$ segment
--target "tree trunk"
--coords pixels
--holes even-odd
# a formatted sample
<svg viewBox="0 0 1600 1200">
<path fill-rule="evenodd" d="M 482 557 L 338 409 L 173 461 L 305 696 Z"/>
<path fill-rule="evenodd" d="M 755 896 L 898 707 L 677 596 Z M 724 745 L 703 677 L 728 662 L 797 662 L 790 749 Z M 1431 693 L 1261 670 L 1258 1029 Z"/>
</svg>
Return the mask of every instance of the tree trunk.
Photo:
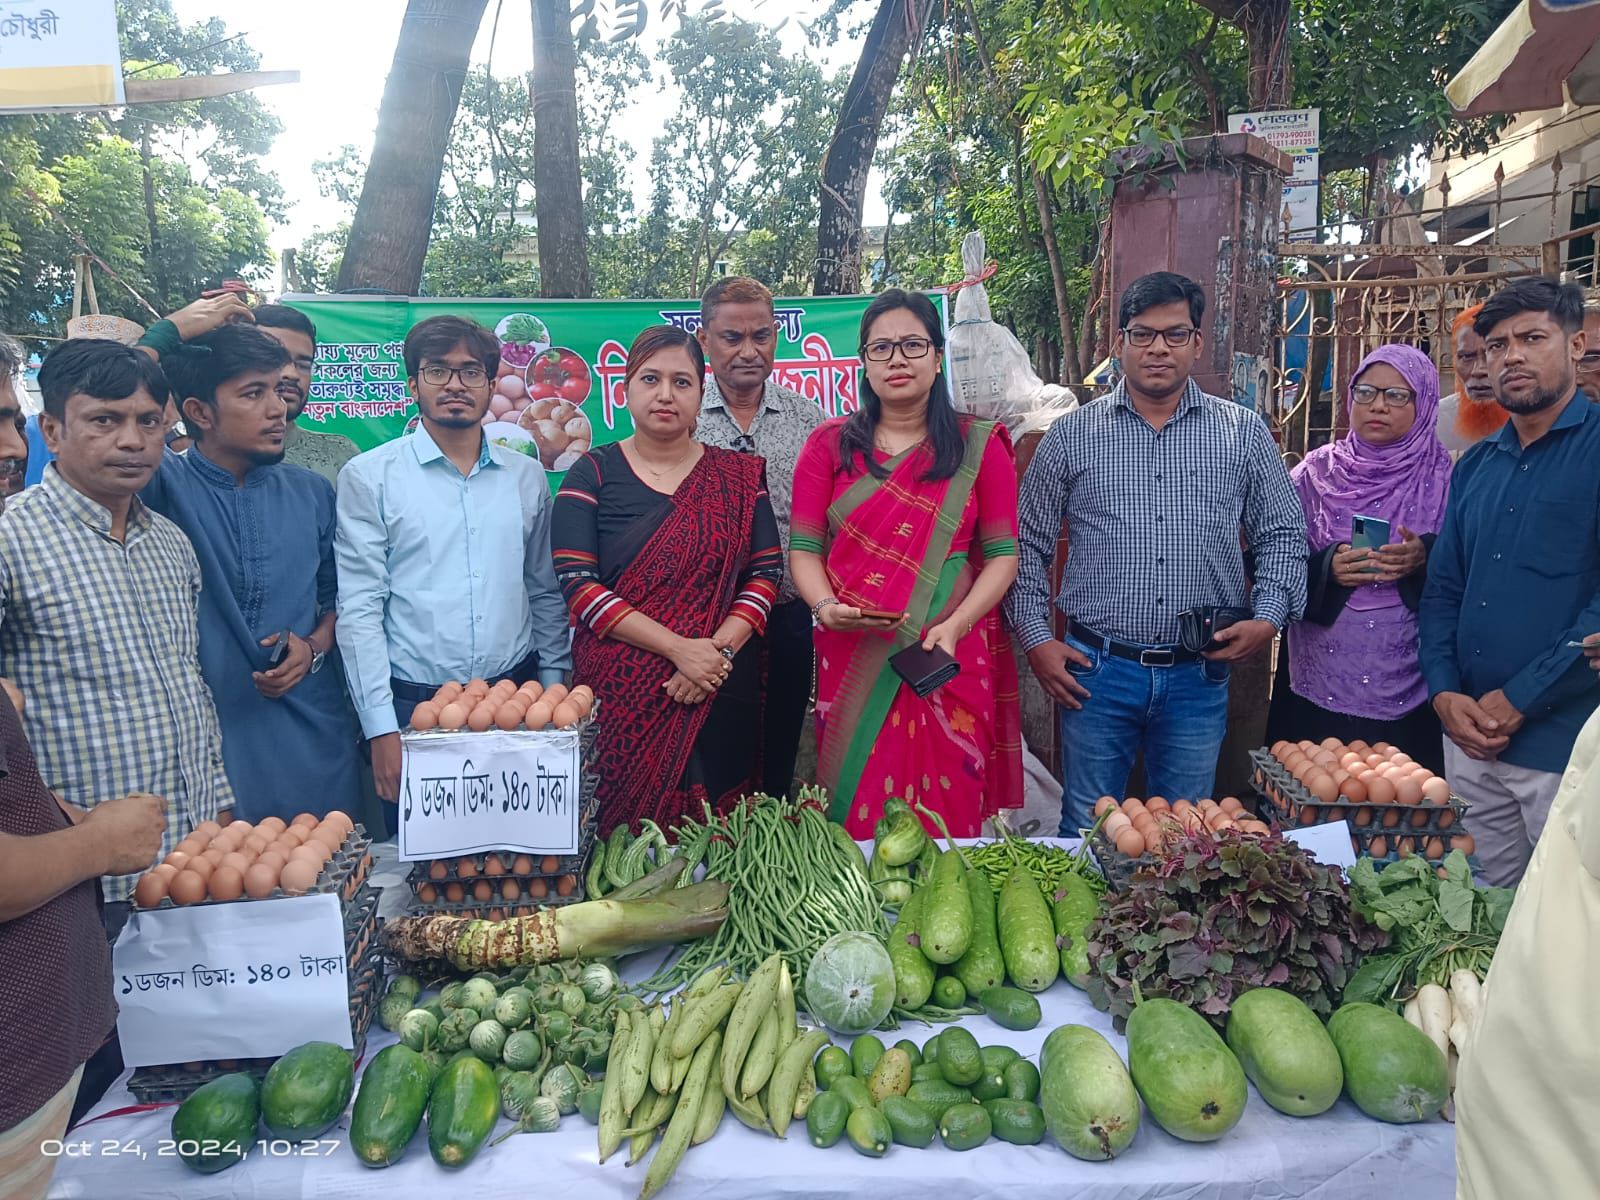
<svg viewBox="0 0 1600 1200">
<path fill-rule="evenodd" d="M 814 295 L 851 294 L 861 291 L 861 220 L 866 186 L 880 131 L 904 57 L 920 40 L 933 0 L 881 0 L 841 107 L 830 143 L 823 157 Z"/>
<path fill-rule="evenodd" d="M 419 289 L 444 158 L 475 39 L 488 0 L 409 0 L 382 99 L 374 147 L 336 283 L 337 289 L 378 288 L 411 295 Z"/>
<path fill-rule="evenodd" d="M 1199 6 L 1239 27 L 1246 41 L 1249 63 L 1247 108 L 1252 112 L 1287 106 L 1292 88 L 1290 36 L 1293 11 L 1292 0 L 1194 0 Z"/>
<path fill-rule="evenodd" d="M 154 285 L 158 303 L 164 305 L 171 302 L 162 251 L 152 165 L 152 151 L 148 124 L 143 124 L 141 128 L 140 145 L 143 197 L 146 218 L 152 281 Z"/>
<path fill-rule="evenodd" d="M 534 186 L 542 296 L 585 299 L 593 294 L 587 251 L 585 216 L 583 206 L 576 94 L 577 51 L 571 28 L 571 0 L 532 0 L 533 46 Z"/>
<path fill-rule="evenodd" d="M 1076 349 L 1077 340 L 1074 332 L 1064 271 L 1054 224 L 1055 211 L 1044 179 L 1036 170 L 1032 174 L 1037 209 L 1044 243 L 1051 271 L 1060 332 L 1063 374 L 1057 381 L 1068 384 L 1081 384 L 1083 377 L 1082 367 L 1077 358 Z"/>
</svg>

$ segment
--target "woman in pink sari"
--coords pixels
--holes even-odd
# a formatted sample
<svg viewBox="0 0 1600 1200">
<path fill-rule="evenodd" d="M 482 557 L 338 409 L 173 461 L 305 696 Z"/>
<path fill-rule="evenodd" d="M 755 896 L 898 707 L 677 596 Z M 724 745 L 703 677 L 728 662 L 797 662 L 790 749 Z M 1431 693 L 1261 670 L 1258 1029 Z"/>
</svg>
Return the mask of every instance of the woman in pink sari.
<svg viewBox="0 0 1600 1200">
<path fill-rule="evenodd" d="M 789 563 L 793 580 L 816 617 L 818 780 L 830 790 L 833 816 L 855 837 L 870 837 L 889 796 L 920 802 L 943 817 L 954 836 L 977 836 L 987 815 L 1022 803 L 1020 717 L 1016 664 L 997 606 L 1016 574 L 1016 476 L 1005 428 L 955 414 L 942 370 L 943 333 L 936 309 L 926 297 L 892 288 L 879 296 L 862 316 L 862 408 L 849 417 L 827 421 L 809 438 L 796 467 Z M 960 667 L 957 676 L 919 697 L 889 662 L 892 654 L 918 645 L 950 654 Z"/>
</svg>

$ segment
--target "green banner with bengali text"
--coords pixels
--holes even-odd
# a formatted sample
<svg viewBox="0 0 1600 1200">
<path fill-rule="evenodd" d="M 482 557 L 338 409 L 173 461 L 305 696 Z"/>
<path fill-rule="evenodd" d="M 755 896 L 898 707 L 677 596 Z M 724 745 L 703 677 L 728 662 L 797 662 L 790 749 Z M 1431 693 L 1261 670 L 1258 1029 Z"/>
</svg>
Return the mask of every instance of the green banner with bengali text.
<svg viewBox="0 0 1600 1200">
<path fill-rule="evenodd" d="M 366 450 L 411 430 L 417 419 L 400 350 L 409 328 L 426 318 L 446 314 L 468 317 L 493 330 L 501 343 L 501 362 L 486 428 L 491 438 L 539 459 L 548 471 L 563 472 L 576 454 L 592 445 L 620 440 L 632 432 L 621 385 L 630 343 L 643 328 L 664 323 L 695 331 L 700 319 L 698 301 L 469 299 L 288 295 L 281 301 L 305 313 L 317 326 L 318 350 L 309 399 L 299 422 L 306 431 L 342 434 Z M 858 323 L 871 295 L 776 299 L 778 345 L 774 378 L 813 400 L 826 416 L 843 415 L 857 408 L 859 393 Z"/>
</svg>

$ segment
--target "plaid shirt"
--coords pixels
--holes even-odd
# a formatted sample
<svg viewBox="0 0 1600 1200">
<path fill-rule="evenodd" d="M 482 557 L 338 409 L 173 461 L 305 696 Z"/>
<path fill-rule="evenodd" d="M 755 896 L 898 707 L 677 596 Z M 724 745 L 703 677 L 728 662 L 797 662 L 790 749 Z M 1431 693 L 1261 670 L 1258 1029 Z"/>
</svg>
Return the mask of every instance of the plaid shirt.
<svg viewBox="0 0 1600 1200">
<path fill-rule="evenodd" d="M 695 436 L 703 444 L 759 455 L 767 462 L 767 484 L 786 564 L 789 541 L 795 469 L 801 451 L 811 433 L 824 419 L 818 404 L 798 392 L 769 378 L 764 386 L 763 399 L 747 433 L 731 416 L 714 375 L 706 376 L 702 405 Z M 779 589 L 778 603 L 790 602 L 798 596 L 786 568 Z"/>
<path fill-rule="evenodd" d="M 222 763 L 221 737 L 210 693 L 202 678 L 198 658 L 199 563 L 180 528 L 135 500 L 128 516 L 125 545 L 110 538 L 111 513 L 69 486 L 52 464 L 40 484 L 9 501 L 0 520 L 0 672 L 14 680 L 27 701 L 25 728 L 47 786 L 81 809 L 134 792 L 158 793 L 169 800 L 162 857 L 194 827 L 235 803 Z M 127 900 L 138 875 L 105 877 L 105 899 Z"/>
<path fill-rule="evenodd" d="M 1280 629 L 1303 614 L 1306 597 L 1306 527 L 1302 508 L 1265 422 L 1249 408 L 1204 393 L 1191 379 L 1174 415 L 1159 432 L 1135 411 L 1122 384 L 1107 396 L 1059 418 L 1042 439 L 1021 484 L 1019 500 L 1019 575 L 1004 604 L 1025 651 L 1052 639 L 1050 571 L 1063 521 L 1068 525 L 1068 555 L 1057 607 L 1104 636 L 1146 645 L 1177 644 L 1179 613 L 1199 605 L 1250 606 L 1257 619 L 1269 620 Z M 1254 558 L 1254 589 L 1248 589 L 1240 538 L 1241 525 Z"/>
</svg>

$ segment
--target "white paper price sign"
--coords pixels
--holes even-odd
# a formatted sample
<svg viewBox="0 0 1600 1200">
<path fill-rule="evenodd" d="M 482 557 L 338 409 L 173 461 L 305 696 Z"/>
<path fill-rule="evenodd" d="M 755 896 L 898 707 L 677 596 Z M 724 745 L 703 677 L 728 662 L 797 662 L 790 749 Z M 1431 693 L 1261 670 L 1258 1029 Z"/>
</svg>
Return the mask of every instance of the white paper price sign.
<svg viewBox="0 0 1600 1200">
<path fill-rule="evenodd" d="M 578 850 L 581 767 L 580 735 L 575 731 L 403 734 L 403 762 L 400 786 L 399 859 L 411 861 L 504 849 L 535 854 L 573 854 Z"/>
<path fill-rule="evenodd" d="M 307 1041 L 322 1040 L 353 1049 L 344 932 L 338 896 L 320 895 L 133 912 L 113 949 L 113 988 L 119 1008 L 118 1028 L 124 1062 L 129 1066 L 279 1055 Z"/>
</svg>

